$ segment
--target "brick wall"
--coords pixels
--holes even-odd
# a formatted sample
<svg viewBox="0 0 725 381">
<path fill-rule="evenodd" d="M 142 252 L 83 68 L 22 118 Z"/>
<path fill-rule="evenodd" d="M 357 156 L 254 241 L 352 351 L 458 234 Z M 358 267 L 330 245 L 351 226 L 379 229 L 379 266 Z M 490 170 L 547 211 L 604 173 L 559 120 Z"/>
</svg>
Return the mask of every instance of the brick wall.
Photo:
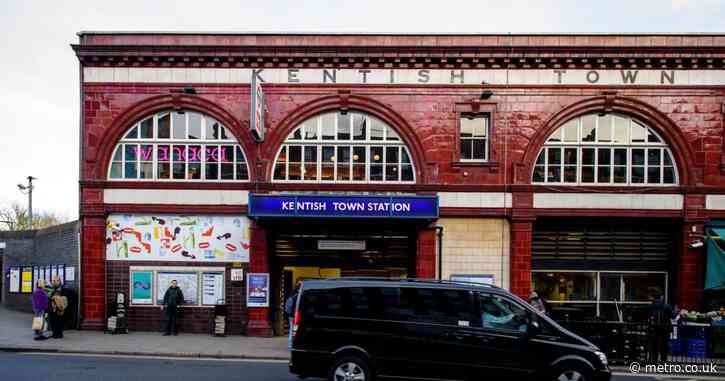
<svg viewBox="0 0 725 381">
<path fill-rule="evenodd" d="M 0 232 L 0 242 L 6 242 L 6 248 L 4 252 L 3 271 L 3 304 L 10 308 L 27 312 L 32 312 L 32 303 L 31 294 L 21 294 L 9 293 L 8 274 L 10 267 L 23 265 L 32 266 L 54 265 L 61 264 L 75 267 L 75 281 L 64 285 L 78 293 L 78 280 L 80 276 L 79 261 L 79 244 L 78 240 L 79 226 L 78 221 L 68 223 L 59 225 L 36 231 L 12 232 Z M 76 321 L 78 304 L 74 303 L 70 320 Z"/>
<path fill-rule="evenodd" d="M 230 278 L 232 265 L 212 262 L 163 262 L 147 261 L 139 262 L 117 261 L 106 261 L 106 282 L 107 286 L 106 299 L 108 308 L 107 313 L 112 312 L 116 302 L 116 294 L 121 292 L 126 295 L 127 305 L 128 328 L 132 331 L 161 331 L 164 323 L 164 314 L 159 306 L 128 306 L 130 301 L 129 268 L 133 266 L 156 267 L 160 270 L 165 266 L 203 267 L 217 267 L 225 269 L 225 299 L 228 313 L 226 326 L 227 334 L 233 334 L 237 335 L 246 333 L 247 324 L 246 289 L 243 282 L 231 282 Z M 210 333 L 210 322 L 213 318 L 214 307 L 182 307 L 178 322 L 180 332 L 199 333 Z M 243 267 L 245 278 L 249 267 Z"/>
<path fill-rule="evenodd" d="M 443 227 L 443 264 L 442 269 L 443 279 L 448 279 L 453 274 L 489 274 L 494 275 L 496 285 L 509 289 L 509 224 L 506 219 L 496 218 L 440 218 L 437 225 Z"/>
</svg>

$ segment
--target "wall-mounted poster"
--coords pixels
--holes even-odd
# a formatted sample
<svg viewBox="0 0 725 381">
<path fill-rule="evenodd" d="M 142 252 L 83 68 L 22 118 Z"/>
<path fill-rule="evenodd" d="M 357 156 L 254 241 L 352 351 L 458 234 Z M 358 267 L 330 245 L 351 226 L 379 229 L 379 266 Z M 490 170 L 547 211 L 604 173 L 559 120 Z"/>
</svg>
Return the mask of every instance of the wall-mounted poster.
<svg viewBox="0 0 725 381">
<path fill-rule="evenodd" d="M 35 284 L 40 278 L 40 269 L 38 266 L 34 266 L 33 269 L 33 284 Z"/>
<path fill-rule="evenodd" d="M 50 266 L 44 266 L 43 273 L 43 278 L 46 284 L 50 284 L 51 278 L 51 270 Z"/>
<path fill-rule="evenodd" d="M 224 273 L 205 273 L 202 274 L 202 304 L 207 305 L 224 304 Z"/>
<path fill-rule="evenodd" d="M 198 272 L 157 272 L 157 304 L 161 305 L 163 302 L 163 298 L 166 291 L 169 287 L 172 280 L 177 280 L 177 285 L 182 291 L 185 300 L 185 304 L 194 305 L 198 304 Z"/>
<path fill-rule="evenodd" d="M 236 282 L 241 282 L 244 280 L 243 275 L 243 269 L 241 268 L 232 268 L 231 271 L 231 281 Z"/>
<path fill-rule="evenodd" d="M 248 273 L 247 278 L 247 307 L 269 307 L 269 273 Z"/>
<path fill-rule="evenodd" d="M 64 283 L 65 275 L 65 265 L 63 264 L 57 266 L 58 268 L 58 276 L 61 281 L 61 283 Z"/>
<path fill-rule="evenodd" d="M 21 270 L 18 268 L 11 268 L 10 271 L 9 292 L 14 293 L 19 293 L 20 291 L 21 279 Z"/>
<path fill-rule="evenodd" d="M 131 273 L 131 304 L 153 304 L 153 290 L 152 285 L 153 271 L 140 271 Z"/>
<path fill-rule="evenodd" d="M 107 260 L 158 261 L 249 262 L 250 235 L 248 218 L 239 216 L 201 215 L 142 215 L 112 214 L 107 218 L 106 235 L 106 246 Z"/>
<path fill-rule="evenodd" d="M 73 266 L 67 266 L 65 269 L 65 282 L 74 282 L 75 280 L 75 267 Z"/>
<path fill-rule="evenodd" d="M 21 293 L 33 293 L 33 267 L 23 267 L 21 275 Z"/>
</svg>

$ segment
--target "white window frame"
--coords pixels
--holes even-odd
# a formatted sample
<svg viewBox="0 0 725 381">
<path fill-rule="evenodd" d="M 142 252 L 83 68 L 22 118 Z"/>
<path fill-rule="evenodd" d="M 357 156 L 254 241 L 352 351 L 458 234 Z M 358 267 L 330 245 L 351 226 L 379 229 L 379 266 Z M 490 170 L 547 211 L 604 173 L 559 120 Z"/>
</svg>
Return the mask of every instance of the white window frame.
<svg viewBox="0 0 725 381">
<path fill-rule="evenodd" d="M 532 283 L 533 281 L 533 273 L 593 273 L 596 275 L 595 282 L 595 289 L 596 299 L 588 301 L 586 300 L 562 301 L 546 300 L 548 304 L 595 304 L 597 317 L 601 315 L 600 308 L 602 304 L 614 305 L 615 301 L 605 301 L 601 300 L 601 275 L 604 274 L 659 274 L 664 275 L 664 291 L 663 293 L 664 301 L 667 302 L 669 291 L 669 273 L 666 271 L 627 271 L 605 270 L 576 270 L 554 269 L 538 270 L 532 270 Z M 625 290 L 623 277 L 620 276 L 620 300 L 615 303 L 619 305 L 646 305 L 651 303 L 647 301 L 624 301 Z"/>
<path fill-rule="evenodd" d="M 183 113 L 185 120 L 184 139 L 173 139 L 174 115 L 177 111 L 169 110 L 155 113 L 155 114 L 142 119 L 124 132 L 123 137 L 117 142 L 110 159 L 107 174 L 108 181 L 125 182 L 230 182 L 250 182 L 249 164 L 243 148 L 234 138 L 227 127 L 217 120 L 208 115 L 188 110 Z M 206 154 L 202 155 L 199 162 L 201 167 L 200 179 L 187 179 L 189 162 L 188 156 L 184 162 L 184 179 L 173 179 L 173 146 L 184 146 L 186 151 L 188 146 L 201 146 L 203 153 L 209 146 L 221 150 L 221 146 L 230 146 L 232 150 L 231 164 L 233 165 L 233 179 L 221 179 L 221 163 L 217 161 L 219 179 L 206 179 Z M 136 178 L 125 178 L 126 171 L 125 144 L 137 145 L 152 145 L 152 178 L 139 178 L 142 160 L 138 154 L 136 160 Z M 158 146 L 170 146 L 169 161 L 170 178 L 159 178 L 158 163 Z M 201 121 L 201 137 L 197 139 L 188 139 L 188 133 L 189 119 L 191 112 L 200 115 Z M 141 124 L 149 118 L 153 119 L 152 138 L 126 138 L 127 133 L 136 128 L 139 137 Z M 227 139 L 210 139 L 206 137 L 207 121 L 211 117 L 225 132 Z M 170 138 L 158 138 L 158 118 L 169 114 Z M 237 179 L 237 167 L 240 163 L 245 165 L 247 175 L 245 179 Z M 121 170 L 119 178 L 110 177 L 114 163 L 120 163 Z M 114 157 L 119 148 L 121 152 L 121 161 L 114 161 Z M 238 161 L 236 157 L 238 147 L 243 157 L 243 162 Z"/>
<path fill-rule="evenodd" d="M 416 180 L 415 166 L 410 151 L 398 133 L 391 127 L 377 118 L 377 123 L 384 125 L 383 140 L 371 140 L 372 116 L 361 112 L 350 112 L 344 115 L 349 118 L 350 134 L 350 140 L 338 140 L 340 112 L 333 113 L 319 114 L 301 123 L 294 129 L 290 133 L 277 151 L 271 173 L 271 181 L 277 183 L 351 184 L 414 184 Z M 285 170 L 285 179 L 275 179 L 275 173 L 282 149 L 292 146 L 301 146 L 301 167 L 302 171 L 300 180 L 289 180 L 290 160 L 289 147 L 286 153 Z M 350 169 L 349 180 L 337 180 L 338 165 L 337 158 L 337 147 L 349 147 L 350 160 L 348 164 Z M 332 163 L 333 167 L 333 180 L 322 180 L 322 151 L 325 146 L 335 147 L 335 159 Z M 316 166 L 317 174 L 316 179 L 304 180 L 305 157 L 304 153 L 305 147 L 312 147 L 316 147 Z M 364 180 L 353 180 L 353 176 L 355 163 L 353 159 L 354 147 L 364 147 L 366 155 Z M 398 147 L 398 157 L 397 168 L 399 180 L 386 180 L 387 164 L 386 160 L 388 147 Z M 382 180 L 371 180 L 371 147 L 383 147 L 383 153 L 380 164 L 383 170 L 382 175 Z M 334 140 L 322 140 L 322 117 L 330 114 L 334 115 Z M 365 117 L 366 128 L 364 140 L 354 140 L 354 134 L 353 115 L 361 115 Z M 316 139 L 304 139 L 304 127 L 313 119 L 316 126 Z M 413 180 L 402 180 L 402 169 L 404 165 L 410 165 Z M 300 128 L 302 139 L 291 139 L 292 135 Z M 396 140 L 388 140 L 389 131 L 395 132 Z M 404 163 L 402 159 L 403 151 L 407 156 L 410 164 Z"/>
<path fill-rule="evenodd" d="M 227 274 L 226 267 L 222 266 L 192 267 L 194 266 L 129 266 L 128 275 L 129 273 L 129 283 L 128 294 L 129 305 L 135 307 L 145 307 L 158 308 L 161 306 L 158 302 L 157 294 L 158 286 L 158 273 L 178 272 L 183 273 L 196 273 L 198 286 L 197 291 L 197 304 L 183 304 L 178 307 L 187 308 L 213 308 L 215 305 L 203 304 L 203 273 L 223 273 L 223 282 L 222 289 L 224 302 L 226 303 L 227 297 L 226 291 L 227 281 Z M 135 272 L 152 272 L 152 304 L 143 304 L 133 303 L 132 293 L 133 287 L 133 278 L 131 274 Z"/>
<path fill-rule="evenodd" d="M 615 117 L 627 119 L 626 139 L 625 143 L 599 142 L 582 142 L 582 118 L 593 115 L 596 117 L 595 131 L 599 131 L 599 117 L 595 114 L 585 114 L 563 124 L 551 135 L 559 133 L 563 136 L 563 129 L 573 121 L 577 122 L 577 137 L 576 142 L 551 142 L 549 137 L 536 157 L 531 175 L 532 184 L 575 186 L 635 186 L 639 187 L 658 186 L 666 187 L 679 185 L 679 176 L 677 166 L 671 150 L 663 138 L 654 129 L 639 121 L 626 115 L 616 114 L 611 114 L 611 136 L 614 136 Z M 614 169 L 622 166 L 614 164 L 614 149 L 627 149 L 626 182 L 614 183 Z M 566 148 L 575 148 L 577 153 L 576 168 L 576 182 L 564 182 L 565 157 L 564 153 Z M 593 182 L 582 182 L 582 154 L 584 149 L 594 149 Z M 548 151 L 551 149 L 559 149 L 561 153 L 561 163 L 556 165 L 562 168 L 559 181 L 549 181 L 548 175 L 549 163 L 549 156 Z M 660 150 L 659 177 L 659 182 L 653 183 L 648 182 L 648 171 L 650 167 L 648 163 L 648 152 L 654 149 Z M 632 163 L 632 149 L 644 149 L 643 165 L 636 165 L 643 168 L 643 182 L 639 183 L 632 182 L 632 173 L 634 165 Z M 610 149 L 610 162 L 607 166 L 610 170 L 609 182 L 598 182 L 599 168 L 599 149 Z M 636 123 L 645 128 L 645 140 L 649 131 L 658 138 L 661 142 L 643 142 L 631 143 L 631 137 L 632 123 Z M 672 167 L 674 183 L 664 183 L 664 169 Z M 543 181 L 534 181 L 534 175 L 538 167 L 544 167 Z M 672 161 L 671 165 L 664 165 L 665 152 Z M 544 153 L 544 164 L 538 164 L 538 159 Z"/>
<path fill-rule="evenodd" d="M 485 127 L 485 137 L 476 137 L 464 138 L 461 136 L 462 130 L 461 120 L 465 118 L 467 119 L 465 115 L 470 114 L 477 114 L 475 113 L 460 113 L 459 116 L 458 132 L 459 146 L 457 147 L 459 159 L 460 162 L 479 163 L 485 163 L 490 161 L 490 141 L 491 137 L 490 135 L 491 131 L 490 126 L 490 114 L 486 113 L 476 115 L 471 119 L 483 119 Z M 480 140 L 484 140 L 484 158 L 480 159 L 472 158 L 463 158 L 460 143 L 464 140 L 471 141 Z M 471 152 L 473 155 L 473 148 Z"/>
</svg>

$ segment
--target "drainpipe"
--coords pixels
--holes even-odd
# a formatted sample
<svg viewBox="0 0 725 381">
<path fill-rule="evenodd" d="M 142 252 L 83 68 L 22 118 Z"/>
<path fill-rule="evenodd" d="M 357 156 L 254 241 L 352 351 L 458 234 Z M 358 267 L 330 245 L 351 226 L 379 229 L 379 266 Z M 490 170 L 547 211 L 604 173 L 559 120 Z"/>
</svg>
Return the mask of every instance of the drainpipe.
<svg viewBox="0 0 725 381">
<path fill-rule="evenodd" d="M 442 280 L 442 256 L 443 247 L 442 243 L 444 226 L 436 226 L 435 228 L 437 233 L 438 247 L 438 280 Z"/>
</svg>

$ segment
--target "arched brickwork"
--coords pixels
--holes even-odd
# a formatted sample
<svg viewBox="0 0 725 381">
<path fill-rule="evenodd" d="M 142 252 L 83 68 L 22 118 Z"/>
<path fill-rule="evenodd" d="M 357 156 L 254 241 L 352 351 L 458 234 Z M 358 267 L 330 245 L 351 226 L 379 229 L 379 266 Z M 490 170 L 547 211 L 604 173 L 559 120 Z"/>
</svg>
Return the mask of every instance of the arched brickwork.
<svg viewBox="0 0 725 381">
<path fill-rule="evenodd" d="M 649 104 L 633 98 L 619 96 L 615 97 L 603 95 L 586 99 L 573 103 L 551 116 L 533 137 L 522 160 L 522 170 L 516 174 L 516 182 L 522 184 L 531 184 L 533 168 L 539 152 L 549 136 L 565 123 L 572 119 L 589 113 L 610 112 L 615 112 L 628 115 L 642 121 L 658 132 L 669 146 L 677 166 L 680 186 L 696 185 L 697 177 L 695 173 L 694 154 L 683 133 L 677 125 L 664 114 Z"/>
<path fill-rule="evenodd" d="M 241 145 L 247 160 L 250 180 L 255 178 L 255 153 L 254 144 L 239 121 L 227 111 L 214 103 L 199 96 L 180 94 L 168 94 L 153 97 L 138 102 L 122 112 L 111 124 L 104 135 L 98 138 L 101 142 L 97 150 L 95 175 L 96 179 L 103 180 L 107 178 L 108 168 L 114 148 L 125 132 L 139 121 L 148 116 L 161 111 L 178 109 L 198 112 L 212 117 L 219 121 L 230 131 L 237 141 Z"/>
<path fill-rule="evenodd" d="M 271 181 L 272 175 L 272 166 L 280 147 L 290 133 L 304 121 L 322 113 L 341 110 L 356 111 L 367 113 L 383 121 L 395 130 L 399 135 L 411 154 L 415 170 L 416 183 L 420 184 L 425 183 L 427 178 L 425 170 L 426 162 L 423 148 L 411 125 L 401 116 L 393 110 L 382 103 L 367 97 L 351 94 L 346 96 L 332 95 L 319 98 L 305 104 L 292 111 L 275 126 L 271 129 L 261 153 L 263 159 L 267 164 L 264 170 L 266 180 Z"/>
</svg>

